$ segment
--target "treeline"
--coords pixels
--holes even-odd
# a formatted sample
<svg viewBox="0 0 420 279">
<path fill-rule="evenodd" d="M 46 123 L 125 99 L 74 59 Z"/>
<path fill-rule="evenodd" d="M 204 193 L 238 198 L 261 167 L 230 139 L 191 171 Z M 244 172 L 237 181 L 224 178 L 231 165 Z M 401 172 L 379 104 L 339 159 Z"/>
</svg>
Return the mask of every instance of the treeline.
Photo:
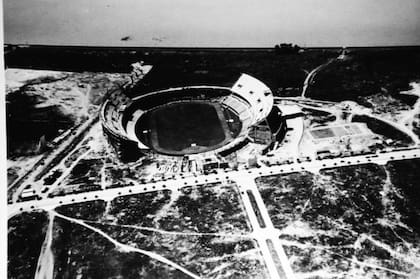
<svg viewBox="0 0 420 279">
<path fill-rule="evenodd" d="M 274 48 L 275 53 L 278 54 L 292 54 L 299 53 L 299 52 L 302 48 L 299 46 L 295 44 L 294 45 L 290 43 L 282 43 L 280 44 L 276 44 Z"/>
</svg>

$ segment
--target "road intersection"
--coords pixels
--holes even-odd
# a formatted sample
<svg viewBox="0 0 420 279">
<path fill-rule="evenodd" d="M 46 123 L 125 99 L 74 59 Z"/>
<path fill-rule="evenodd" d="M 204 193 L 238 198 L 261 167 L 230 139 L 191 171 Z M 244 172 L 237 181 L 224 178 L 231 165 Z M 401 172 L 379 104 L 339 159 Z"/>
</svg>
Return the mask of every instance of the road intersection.
<svg viewBox="0 0 420 279">
<path fill-rule="evenodd" d="M 364 164 L 369 163 L 383 165 L 390 161 L 420 158 L 420 148 L 408 148 L 400 150 L 395 150 L 387 152 L 374 154 L 368 154 L 346 157 L 318 160 L 312 160 L 287 164 L 268 166 L 261 166 L 256 168 L 233 171 L 221 171 L 217 173 L 205 175 L 198 175 L 187 177 L 176 177 L 172 179 L 128 186 L 75 194 L 70 194 L 63 196 L 23 202 L 16 202 L 8 206 L 8 218 L 25 211 L 42 210 L 52 210 L 58 206 L 96 200 L 104 200 L 109 201 L 119 196 L 137 194 L 162 190 L 181 191 L 182 187 L 235 181 L 238 187 L 242 201 L 252 226 L 252 236 L 258 243 L 269 273 L 270 278 L 290 279 L 295 278 L 289 262 L 279 239 L 279 231 L 273 225 L 267 209 L 255 183 L 257 177 L 274 175 L 305 171 L 317 173 L 322 169 Z"/>
</svg>

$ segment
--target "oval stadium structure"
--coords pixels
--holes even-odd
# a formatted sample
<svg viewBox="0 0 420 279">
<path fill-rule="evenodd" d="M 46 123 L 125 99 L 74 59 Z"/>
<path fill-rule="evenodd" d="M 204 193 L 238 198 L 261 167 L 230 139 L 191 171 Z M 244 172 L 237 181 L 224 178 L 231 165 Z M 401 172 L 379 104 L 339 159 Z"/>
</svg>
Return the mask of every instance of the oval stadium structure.
<svg viewBox="0 0 420 279">
<path fill-rule="evenodd" d="M 262 82 L 247 74 L 242 74 L 239 78 L 231 87 L 219 86 L 190 86 L 171 88 L 151 92 L 130 98 L 126 96 L 122 87 L 113 90 L 102 106 L 101 115 L 103 130 L 123 161 L 134 161 L 143 155 L 156 153 L 172 156 L 182 156 L 201 153 L 208 153 L 226 155 L 244 146 L 251 141 L 261 141 L 269 147 L 273 140 L 283 134 L 285 129 L 284 123 L 281 119 L 281 112 L 273 103 L 273 95 L 270 89 Z"/>
</svg>

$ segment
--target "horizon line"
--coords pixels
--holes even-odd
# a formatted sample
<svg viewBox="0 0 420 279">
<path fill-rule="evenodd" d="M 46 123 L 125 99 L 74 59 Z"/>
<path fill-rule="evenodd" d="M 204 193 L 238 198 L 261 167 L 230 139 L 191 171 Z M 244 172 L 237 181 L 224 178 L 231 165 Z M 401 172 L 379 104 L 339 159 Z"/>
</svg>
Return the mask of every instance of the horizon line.
<svg viewBox="0 0 420 279">
<path fill-rule="evenodd" d="M 133 46 L 103 45 L 91 45 L 67 44 L 63 45 L 55 44 L 16 44 L 4 43 L 3 46 L 6 47 L 16 47 L 20 48 L 39 47 L 75 48 L 110 48 L 119 49 L 117 48 L 126 49 L 195 49 L 199 50 L 208 49 L 232 49 L 232 50 L 236 49 L 240 50 L 241 49 L 248 50 L 256 49 L 254 50 L 263 49 L 274 49 L 275 45 L 288 44 L 295 45 L 303 49 L 344 49 L 342 48 L 350 49 L 373 48 L 415 48 L 420 47 L 420 45 L 382 45 L 360 46 L 301 46 L 297 44 L 293 43 L 282 42 L 269 47 L 267 46 L 255 47 L 215 46 Z"/>
</svg>

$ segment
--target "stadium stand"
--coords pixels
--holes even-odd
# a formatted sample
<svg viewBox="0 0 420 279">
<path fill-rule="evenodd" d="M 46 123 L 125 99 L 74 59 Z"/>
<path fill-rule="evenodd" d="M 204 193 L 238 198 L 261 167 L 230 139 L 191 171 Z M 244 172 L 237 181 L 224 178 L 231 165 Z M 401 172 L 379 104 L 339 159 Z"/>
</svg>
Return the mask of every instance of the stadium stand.
<svg viewBox="0 0 420 279">
<path fill-rule="evenodd" d="M 247 137 L 252 127 L 267 119 L 268 123 L 260 123 L 268 126 L 274 133 L 274 137 L 279 132 L 281 125 L 279 118 L 279 111 L 273 108 L 274 99 L 271 91 L 266 85 L 257 79 L 247 74 L 242 74 L 232 87 L 208 86 L 191 86 L 172 88 L 156 91 L 130 98 L 125 93 L 123 87 L 114 88 L 103 105 L 101 112 L 101 118 L 104 131 L 119 155 L 128 158 L 137 158 L 132 154 L 128 155 L 127 152 L 137 153 L 139 157 L 145 153 L 153 151 L 147 136 L 148 131 L 144 129 L 144 135 L 135 134 L 140 122 L 147 116 L 149 111 L 172 102 L 195 100 L 202 100 L 219 103 L 224 109 L 224 114 L 233 139 L 225 145 L 216 149 L 213 153 L 225 154 L 242 146 L 247 142 Z M 242 123 L 232 123 L 232 114 L 236 115 Z M 130 92 L 129 96 L 133 96 L 133 92 Z"/>
</svg>

